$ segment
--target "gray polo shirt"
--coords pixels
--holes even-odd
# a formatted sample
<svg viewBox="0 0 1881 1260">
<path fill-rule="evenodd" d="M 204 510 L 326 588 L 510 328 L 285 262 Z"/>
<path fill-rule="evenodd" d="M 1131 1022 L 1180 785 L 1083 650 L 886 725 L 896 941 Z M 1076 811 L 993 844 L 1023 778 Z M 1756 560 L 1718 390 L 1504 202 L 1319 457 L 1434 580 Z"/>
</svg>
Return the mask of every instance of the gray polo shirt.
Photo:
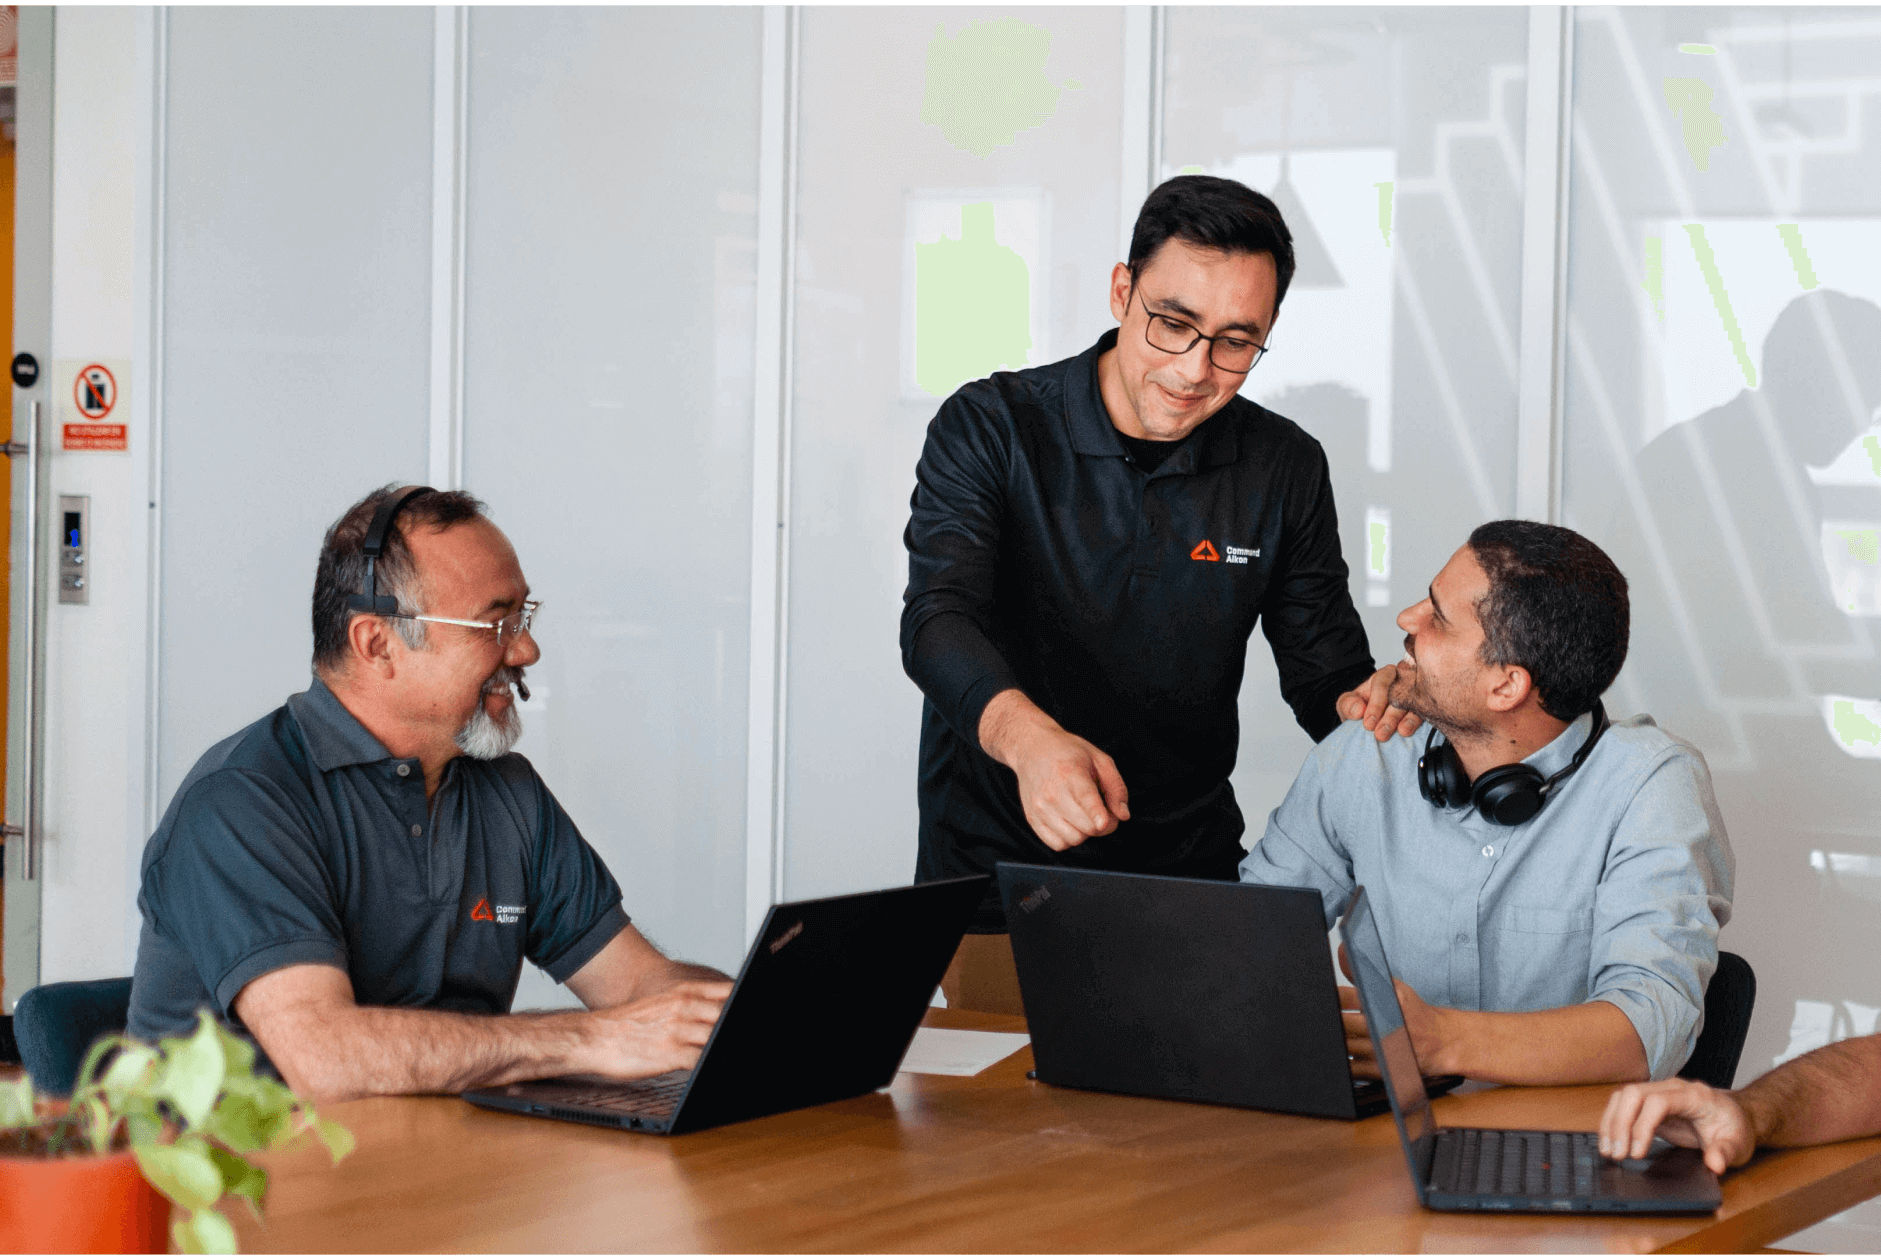
<svg viewBox="0 0 1881 1260">
<path fill-rule="evenodd" d="M 428 806 L 419 760 L 393 758 L 317 678 L 306 692 L 205 753 L 181 785 L 144 852 L 139 906 L 144 915 L 128 1020 L 131 1035 L 147 1038 L 185 1031 L 203 1006 L 234 1024 L 233 999 L 250 980 L 291 964 L 326 963 L 347 971 L 358 1003 L 498 1014 L 509 1010 L 525 957 L 564 982 L 627 925 L 619 887 L 524 757 L 514 753 L 492 761 L 454 758 Z"/>
<path fill-rule="evenodd" d="M 1561 784 L 1539 815 L 1516 828 L 1491 823 L 1469 808 L 1438 809 L 1420 797 L 1415 771 L 1426 734 L 1380 743 L 1356 721 L 1346 722 L 1310 753 L 1295 783 L 1240 868 L 1243 881 L 1320 890 L 1330 927 L 1356 885 L 1366 885 L 1394 973 L 1429 1003 L 1474 1011 L 1536 1011 L 1604 999 L 1625 1013 L 1639 1034 L 1654 1080 L 1672 1076 L 1691 1055 L 1702 1020 L 1704 991 L 1716 964 L 1718 930 L 1730 917 L 1735 862 L 1701 753 L 1642 715 L 1613 724 L 1580 770 Z M 1546 775 L 1566 766 L 1589 734 L 1591 715 L 1584 715 L 1526 761 Z"/>
</svg>

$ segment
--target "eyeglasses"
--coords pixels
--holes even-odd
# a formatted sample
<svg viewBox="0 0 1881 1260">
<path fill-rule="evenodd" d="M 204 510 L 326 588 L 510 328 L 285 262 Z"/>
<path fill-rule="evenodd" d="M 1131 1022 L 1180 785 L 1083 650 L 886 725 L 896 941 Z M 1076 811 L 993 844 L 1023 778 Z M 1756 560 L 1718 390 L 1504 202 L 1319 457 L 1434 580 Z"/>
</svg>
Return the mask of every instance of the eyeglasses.
<svg viewBox="0 0 1881 1260">
<path fill-rule="evenodd" d="M 1264 344 L 1224 334 L 1208 337 L 1186 322 L 1150 311 L 1146 297 L 1145 312 L 1148 317 L 1145 330 L 1146 340 L 1151 347 L 1167 354 L 1185 354 L 1200 341 L 1209 341 L 1209 360 L 1217 368 L 1228 373 L 1247 374 L 1267 351 Z"/>
<path fill-rule="evenodd" d="M 487 622 L 419 614 L 396 613 L 387 615 L 416 621 L 455 625 L 470 628 L 494 631 L 499 647 L 506 646 L 520 634 L 531 630 L 533 622 L 541 607 L 541 601 L 524 601 L 518 611 L 499 621 Z"/>
</svg>

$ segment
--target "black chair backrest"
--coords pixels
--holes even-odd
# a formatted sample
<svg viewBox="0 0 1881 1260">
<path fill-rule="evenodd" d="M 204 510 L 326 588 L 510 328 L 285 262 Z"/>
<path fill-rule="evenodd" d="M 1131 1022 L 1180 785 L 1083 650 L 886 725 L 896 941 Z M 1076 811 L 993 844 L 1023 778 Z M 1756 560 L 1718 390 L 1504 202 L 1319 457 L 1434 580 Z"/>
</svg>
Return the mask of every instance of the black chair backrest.
<svg viewBox="0 0 1881 1260">
<path fill-rule="evenodd" d="M 1739 955 L 1720 951 L 1717 968 L 1706 991 L 1704 1024 L 1693 1053 L 1677 1076 L 1700 1081 L 1720 1089 L 1732 1088 L 1753 1011 L 1757 984 L 1752 967 Z"/>
<path fill-rule="evenodd" d="M 24 1066 L 39 1092 L 62 1096 L 71 1094 L 86 1053 L 98 1038 L 126 1030 L 132 980 L 125 978 L 43 984 L 23 994 L 14 1007 L 14 1030 Z"/>
</svg>

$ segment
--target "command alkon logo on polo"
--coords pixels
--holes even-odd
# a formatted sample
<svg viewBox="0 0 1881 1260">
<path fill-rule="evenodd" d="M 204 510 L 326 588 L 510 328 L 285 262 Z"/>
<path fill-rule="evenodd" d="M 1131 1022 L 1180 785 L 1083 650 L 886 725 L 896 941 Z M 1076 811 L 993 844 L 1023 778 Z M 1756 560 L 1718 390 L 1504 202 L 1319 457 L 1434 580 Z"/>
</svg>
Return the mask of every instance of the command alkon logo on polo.
<svg viewBox="0 0 1881 1260">
<path fill-rule="evenodd" d="M 493 907 L 487 897 L 480 898 L 471 912 L 470 917 L 473 921 L 486 921 L 501 924 L 513 924 L 519 922 L 526 911 L 526 904 L 498 904 Z"/>
<path fill-rule="evenodd" d="M 1194 547 L 1189 554 L 1191 559 L 1199 561 L 1218 562 L 1224 559 L 1223 554 L 1217 550 L 1211 540 L 1205 538 Z M 1251 558 L 1258 558 L 1261 553 L 1259 548 L 1243 548 L 1230 545 L 1225 547 L 1225 563 L 1246 565 Z"/>
</svg>

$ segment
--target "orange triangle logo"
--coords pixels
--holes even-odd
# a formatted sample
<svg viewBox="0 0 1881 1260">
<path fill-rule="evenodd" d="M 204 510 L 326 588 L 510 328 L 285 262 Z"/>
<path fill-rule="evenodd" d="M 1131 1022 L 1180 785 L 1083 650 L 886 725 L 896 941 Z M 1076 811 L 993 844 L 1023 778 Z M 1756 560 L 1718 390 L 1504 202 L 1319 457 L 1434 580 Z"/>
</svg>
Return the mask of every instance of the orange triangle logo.
<svg viewBox="0 0 1881 1260">
<path fill-rule="evenodd" d="M 494 916 L 487 898 L 481 898 L 473 909 L 470 916 L 473 921 L 494 921 Z"/>
<path fill-rule="evenodd" d="M 1202 561 L 1216 562 L 1220 560 L 1220 555 L 1208 539 L 1203 539 L 1189 554 L 1191 559 Z"/>
</svg>

